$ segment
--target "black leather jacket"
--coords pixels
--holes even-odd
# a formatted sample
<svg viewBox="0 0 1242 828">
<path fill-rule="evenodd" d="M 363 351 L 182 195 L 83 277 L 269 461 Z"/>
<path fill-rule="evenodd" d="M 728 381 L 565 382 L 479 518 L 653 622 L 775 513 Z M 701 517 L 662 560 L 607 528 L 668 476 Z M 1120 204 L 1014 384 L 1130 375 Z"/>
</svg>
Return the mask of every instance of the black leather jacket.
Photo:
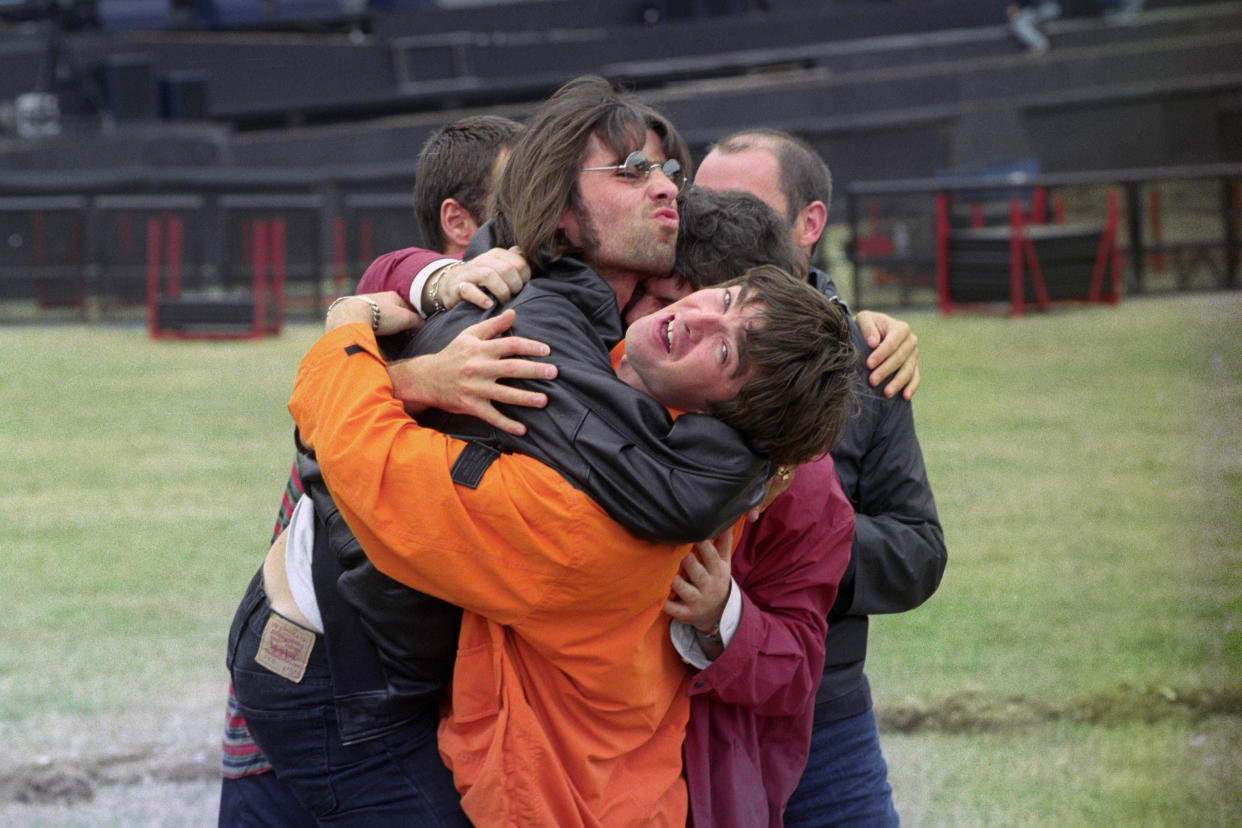
<svg viewBox="0 0 1242 828">
<path fill-rule="evenodd" d="M 523 387 L 544 392 L 549 404 L 543 409 L 508 407 L 504 412 L 527 426 L 527 435 L 517 438 L 469 417 L 439 413 L 419 417 L 420 423 L 464 439 L 482 441 L 500 450 L 529 454 L 556 469 L 575 487 L 585 491 L 635 536 L 672 542 L 692 542 L 714 537 L 761 498 L 769 464 L 748 450 L 739 432 L 709 416 L 688 413 L 673 421 L 662 404 L 615 378 L 608 353 L 624 336 L 614 293 L 590 268 L 573 258 L 562 258 L 548 266 L 506 306 L 518 314 L 509 334 L 539 340 L 550 346 L 551 355 L 540 360 L 558 365 L 556 381 L 521 381 Z M 505 309 L 482 310 L 462 302 L 450 312 L 430 319 L 402 356 L 437 353 L 466 327 Z"/>
<path fill-rule="evenodd" d="M 614 292 L 589 267 L 566 257 L 545 268 L 508 304 L 518 312 L 510 334 L 548 343 L 558 379 L 522 384 L 548 394 L 546 409 L 512 407 L 505 412 L 527 426 L 526 437 L 516 438 L 473 419 L 436 412 L 419 417 L 424 425 L 495 449 L 530 454 L 556 469 L 573 485 L 589 494 L 633 535 L 682 543 L 713 537 L 762 498 L 770 464 L 748 450 L 739 432 L 710 417 L 686 413 L 674 422 L 660 403 L 616 379 L 608 352 L 623 336 Z M 310 458 L 301 456 L 298 463 L 304 486 L 316 505 L 317 533 L 327 533 L 333 560 L 322 561 L 319 543 L 315 552 L 317 598 L 323 611 L 335 684 L 349 685 L 346 694 L 337 687 L 337 708 L 343 739 L 355 741 L 385 732 L 387 725 L 413 716 L 435 696 L 450 676 L 461 612 L 442 601 L 403 586 L 374 569 L 330 500 L 331 480 L 325 482 Z M 503 309 L 484 311 L 464 303 L 430 320 L 401 354 L 406 357 L 437 352 L 468 326 Z M 354 641 L 360 629 L 373 644 L 373 654 L 356 645 L 333 647 L 333 639 Z M 339 564 L 335 592 L 320 588 L 324 569 Z M 484 249 L 492 245 L 487 226 L 474 241 Z M 352 679 L 369 673 L 383 676 L 361 687 Z M 376 658 L 381 670 L 364 662 Z"/>
</svg>

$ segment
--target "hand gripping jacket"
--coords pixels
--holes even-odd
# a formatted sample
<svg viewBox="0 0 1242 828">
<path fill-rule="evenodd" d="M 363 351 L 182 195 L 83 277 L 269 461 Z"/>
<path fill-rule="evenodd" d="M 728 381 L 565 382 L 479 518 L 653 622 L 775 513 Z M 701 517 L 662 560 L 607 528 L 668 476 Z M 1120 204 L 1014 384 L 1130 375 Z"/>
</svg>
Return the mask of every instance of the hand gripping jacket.
<svg viewBox="0 0 1242 828">
<path fill-rule="evenodd" d="M 748 449 L 739 433 L 711 417 L 689 413 L 673 420 L 659 402 L 615 379 L 608 353 L 623 336 L 615 296 L 599 276 L 581 262 L 565 257 L 542 270 L 508 306 L 518 312 L 511 333 L 548 343 L 559 377 L 554 381 L 523 382 L 524 386 L 547 393 L 549 404 L 543 409 L 512 407 L 504 412 L 527 425 L 527 435 L 518 439 L 471 418 L 437 412 L 420 416 L 421 423 L 474 443 L 463 454 L 483 459 L 472 474 L 486 474 L 486 457 L 509 451 L 525 453 L 545 462 L 598 502 L 618 523 L 637 536 L 676 543 L 711 538 L 761 499 L 771 465 Z M 441 601 L 403 586 L 374 569 L 340 517 L 313 459 L 302 455 L 298 460 L 303 483 L 316 506 L 315 585 L 323 614 L 343 739 L 353 742 L 378 735 L 410 718 L 435 698 L 451 672 L 461 611 Z M 437 351 L 468 326 L 503 309 L 484 311 L 464 303 L 431 319 L 401 354 L 404 358 Z M 491 246 L 490 227 L 484 226 L 468 253 Z M 470 486 L 472 473 L 454 467 L 454 480 Z"/>
</svg>

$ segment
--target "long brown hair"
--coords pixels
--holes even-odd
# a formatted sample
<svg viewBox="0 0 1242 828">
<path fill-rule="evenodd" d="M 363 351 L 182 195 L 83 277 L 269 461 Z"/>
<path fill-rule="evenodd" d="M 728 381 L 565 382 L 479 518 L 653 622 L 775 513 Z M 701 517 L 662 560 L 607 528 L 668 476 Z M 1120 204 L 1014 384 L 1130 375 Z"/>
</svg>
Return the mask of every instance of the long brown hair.
<svg viewBox="0 0 1242 828">
<path fill-rule="evenodd" d="M 571 80 L 551 96 L 533 115 L 510 157 L 496 191 L 495 216 L 496 241 L 502 246 L 518 245 L 529 259 L 539 265 L 576 252 L 556 227 L 565 211 L 579 207 L 577 180 L 592 135 L 616 153 L 618 163 L 644 144 L 647 129 L 657 134 L 667 158 L 676 158 L 689 173 L 690 158 L 686 144 L 667 119 L 629 94 L 620 92 L 602 77 L 590 75 Z"/>
</svg>

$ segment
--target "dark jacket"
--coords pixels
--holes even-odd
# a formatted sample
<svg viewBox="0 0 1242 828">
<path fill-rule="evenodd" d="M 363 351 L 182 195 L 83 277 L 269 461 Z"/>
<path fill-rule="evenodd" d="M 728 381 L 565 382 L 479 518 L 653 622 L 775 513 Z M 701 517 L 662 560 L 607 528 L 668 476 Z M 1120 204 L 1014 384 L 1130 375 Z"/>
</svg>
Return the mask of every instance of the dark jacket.
<svg viewBox="0 0 1242 828">
<path fill-rule="evenodd" d="M 947 550 L 914 426 L 912 405 L 898 395 L 889 399 L 868 384 L 865 358 L 871 353 L 852 318 L 850 330 L 859 353 L 859 411 L 849 422 L 842 440 L 831 452 L 843 488 L 855 509 L 856 525 L 851 557 L 829 617 L 824 673 L 816 699 L 816 721 L 831 721 L 863 712 L 871 707 L 870 690 L 864 673 L 869 615 L 902 612 L 919 606 L 937 590 L 947 561 Z M 832 280 L 823 272 L 812 269 L 810 281 L 829 297 L 838 295 Z"/>
<path fill-rule="evenodd" d="M 608 353 L 623 335 L 614 293 L 591 269 L 573 259 L 562 259 L 542 271 L 507 305 L 518 312 L 510 334 L 545 341 L 559 370 L 556 381 L 522 383 L 548 394 L 549 404 L 543 409 L 513 407 L 505 412 L 527 426 L 527 435 L 519 439 L 466 417 L 435 413 L 420 416 L 421 423 L 474 443 L 465 451 L 482 461 L 472 470 L 453 471 L 458 484 L 469 485 L 469 471 L 485 474 L 486 458 L 495 451 L 520 451 L 544 461 L 593 498 L 633 534 L 680 543 L 712 537 L 762 498 L 770 464 L 748 450 L 739 432 L 708 416 L 686 414 L 674 421 L 660 403 L 616 379 Z M 455 651 L 461 610 L 399 584 L 371 566 L 330 499 L 331 481 L 324 482 L 309 457 L 298 459 L 303 484 L 316 506 L 317 532 L 326 533 L 331 543 L 315 549 L 316 594 L 323 614 L 335 684 L 348 685 L 348 693 L 337 692 L 338 717 L 345 741 L 369 738 L 418 713 L 448 680 Z M 464 303 L 430 320 L 402 353 L 406 357 L 439 351 L 466 327 L 504 309 L 484 311 Z M 336 589 L 321 588 L 325 572 L 337 565 Z M 374 646 L 359 644 L 359 630 Z M 333 640 L 351 642 L 334 648 Z"/>
<path fill-rule="evenodd" d="M 420 423 L 457 437 L 484 442 L 501 450 L 528 454 L 557 469 L 570 483 L 591 496 L 636 537 L 679 543 L 711 539 L 762 498 L 769 469 L 765 460 L 751 452 L 738 432 L 712 417 L 688 413 L 673 421 L 661 403 L 616 379 L 608 353 L 624 336 L 614 292 L 588 266 L 567 256 L 549 265 L 505 306 L 482 310 L 466 303 L 431 319 L 403 353 L 405 357 L 438 352 L 468 326 L 512 307 L 517 315 L 510 333 L 548 343 L 552 355 L 539 360 L 558 365 L 558 378 L 552 381 L 521 381 L 522 387 L 546 393 L 548 404 L 544 409 L 499 406 L 507 415 L 527 425 L 527 435 L 517 438 L 472 418 L 441 413 L 419 416 Z M 491 243 L 486 224 L 472 244 L 484 237 Z"/>
</svg>

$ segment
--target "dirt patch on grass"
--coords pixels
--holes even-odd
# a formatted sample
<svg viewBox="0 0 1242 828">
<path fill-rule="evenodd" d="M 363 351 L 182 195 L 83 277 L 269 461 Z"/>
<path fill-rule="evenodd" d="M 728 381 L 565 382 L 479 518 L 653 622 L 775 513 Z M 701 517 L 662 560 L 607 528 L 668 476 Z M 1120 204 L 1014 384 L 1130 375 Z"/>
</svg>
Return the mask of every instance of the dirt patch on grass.
<svg viewBox="0 0 1242 828">
<path fill-rule="evenodd" d="M 220 777 L 220 755 L 206 752 L 194 756 L 176 755 L 151 749 L 134 749 L 126 752 L 83 758 L 41 761 L 0 769 L 0 800 L 34 804 L 51 803 L 73 804 L 92 800 L 101 785 L 135 785 L 153 783 L 180 783 L 216 780 Z"/>
<path fill-rule="evenodd" d="M 1242 715 L 1242 688 L 1208 688 L 1178 689 L 1165 686 L 1136 688 L 1124 685 L 1096 695 L 1050 702 L 1018 696 L 998 698 L 975 692 L 963 692 L 930 702 L 914 699 L 898 704 L 877 707 L 876 714 L 881 730 L 904 733 L 928 732 L 965 733 L 1001 731 L 1059 721 L 1088 724 L 1115 725 L 1135 722 L 1150 723 L 1167 720 L 1196 721 L 1212 715 Z"/>
<path fill-rule="evenodd" d="M 1093 696 L 1048 702 L 1018 696 L 999 698 L 976 692 L 963 692 L 933 701 L 912 700 L 876 708 L 881 730 L 904 733 L 935 732 L 966 734 L 1010 730 L 1059 721 L 1104 725 L 1171 720 L 1196 721 L 1214 715 L 1242 715 L 1242 688 L 1186 688 L 1122 686 Z M 219 751 L 205 750 L 172 750 L 165 748 L 133 748 L 125 751 L 68 759 L 46 759 L 0 769 L 0 802 L 69 805 L 92 801 L 103 786 L 150 786 L 154 784 L 215 782 L 219 777 Z"/>
</svg>

